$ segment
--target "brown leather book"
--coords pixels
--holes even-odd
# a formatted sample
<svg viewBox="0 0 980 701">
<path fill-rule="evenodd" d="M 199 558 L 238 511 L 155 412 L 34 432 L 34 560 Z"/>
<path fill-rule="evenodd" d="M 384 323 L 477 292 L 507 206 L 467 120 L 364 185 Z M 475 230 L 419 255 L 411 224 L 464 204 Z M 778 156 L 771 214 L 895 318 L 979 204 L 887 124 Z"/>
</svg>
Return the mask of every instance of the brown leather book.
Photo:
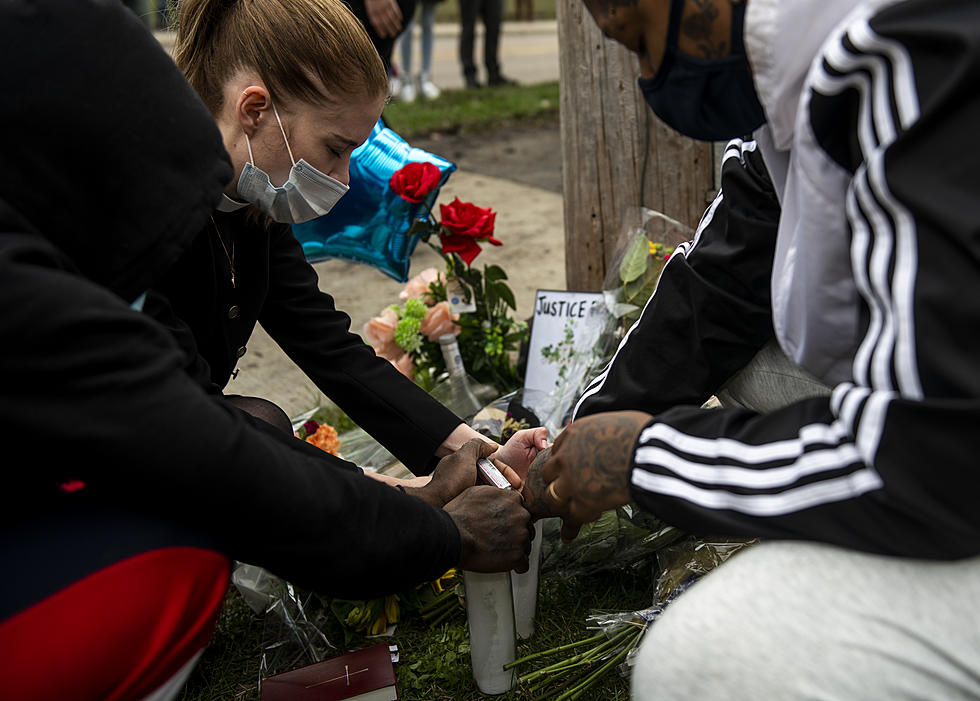
<svg viewBox="0 0 980 701">
<path fill-rule="evenodd" d="M 348 653 L 306 666 L 265 678 L 261 684 L 261 701 L 399 701 L 393 665 L 387 643 L 381 643 L 370 647 Z"/>
</svg>

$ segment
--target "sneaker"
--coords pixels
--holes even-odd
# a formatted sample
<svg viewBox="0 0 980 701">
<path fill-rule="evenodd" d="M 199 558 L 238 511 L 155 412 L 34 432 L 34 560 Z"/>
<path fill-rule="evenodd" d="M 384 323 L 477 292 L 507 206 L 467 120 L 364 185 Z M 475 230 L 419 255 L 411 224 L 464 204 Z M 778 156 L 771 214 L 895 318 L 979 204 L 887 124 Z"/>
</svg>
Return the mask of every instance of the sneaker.
<svg viewBox="0 0 980 701">
<path fill-rule="evenodd" d="M 420 77 L 420 91 L 425 98 L 431 100 L 438 98 L 441 93 L 440 89 L 428 78 L 429 77 L 424 75 Z"/>
<path fill-rule="evenodd" d="M 406 80 L 401 87 L 400 96 L 400 100 L 406 103 L 410 103 L 414 101 L 416 97 L 416 92 L 414 84 L 412 80 Z"/>
<path fill-rule="evenodd" d="M 488 79 L 488 85 L 492 87 L 508 86 L 517 85 L 517 81 L 508 77 L 499 74 Z"/>
</svg>

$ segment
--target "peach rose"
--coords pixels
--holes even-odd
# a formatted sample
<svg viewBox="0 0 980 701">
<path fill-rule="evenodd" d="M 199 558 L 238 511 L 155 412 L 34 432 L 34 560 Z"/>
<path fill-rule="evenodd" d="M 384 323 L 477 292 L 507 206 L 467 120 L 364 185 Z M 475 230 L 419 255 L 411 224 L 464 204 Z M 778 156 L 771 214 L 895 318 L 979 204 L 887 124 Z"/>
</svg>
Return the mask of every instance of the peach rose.
<svg viewBox="0 0 980 701">
<path fill-rule="evenodd" d="M 443 301 L 430 307 L 420 325 L 420 332 L 432 342 L 438 342 L 440 336 L 450 333 L 459 335 L 461 328 L 453 322 L 458 319 L 458 314 L 453 314 L 448 301 Z"/>
<path fill-rule="evenodd" d="M 412 381 L 414 374 L 414 364 L 409 353 L 403 353 L 398 359 L 388 359 L 398 371 Z"/>
<path fill-rule="evenodd" d="M 429 285 L 443 276 L 434 268 L 427 268 L 417 275 L 408 281 L 405 287 L 399 295 L 401 300 L 406 300 L 410 298 L 419 298 L 426 294 L 429 290 Z"/>
<path fill-rule="evenodd" d="M 362 336 L 373 348 L 378 356 L 392 359 L 402 352 L 395 342 L 395 332 L 398 321 L 397 313 L 392 308 L 385 308 L 380 315 L 369 320 L 362 329 Z"/>
</svg>

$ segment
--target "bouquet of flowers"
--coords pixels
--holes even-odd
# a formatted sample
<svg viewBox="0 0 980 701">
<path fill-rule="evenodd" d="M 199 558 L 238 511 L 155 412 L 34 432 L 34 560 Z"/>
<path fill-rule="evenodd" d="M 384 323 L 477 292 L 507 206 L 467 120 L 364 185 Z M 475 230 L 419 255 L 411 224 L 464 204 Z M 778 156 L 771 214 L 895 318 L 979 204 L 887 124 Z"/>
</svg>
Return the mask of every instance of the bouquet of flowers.
<svg viewBox="0 0 980 701">
<path fill-rule="evenodd" d="M 641 207 L 638 213 L 639 225 L 627 231 L 625 246 L 618 257 L 618 265 L 611 266 L 607 273 L 603 291 L 607 308 L 618 321 L 617 332 L 620 337 L 638 318 L 644 306 L 656 288 L 662 270 L 678 245 L 693 238 L 693 231 L 683 224 L 661 213 Z"/>
<path fill-rule="evenodd" d="M 481 244 L 504 245 L 495 236 L 495 211 L 462 201 L 457 197 L 449 204 L 441 204 L 439 221 L 430 215 L 415 222 L 410 232 L 438 252 L 445 262 L 445 272 L 430 267 L 410 280 L 400 295 L 401 303 L 391 305 L 365 324 L 362 334 L 379 356 L 387 358 L 404 374 L 430 392 L 445 368 L 438 337 L 451 332 L 457 336 L 461 357 L 469 375 L 489 390 L 486 396 L 498 396 L 518 388 L 521 382 L 516 360 L 517 349 L 528 337 L 527 323 L 512 318 L 517 304 L 503 269 L 497 265 L 485 265 L 482 270 L 471 265 L 482 250 Z M 438 169 L 430 163 L 409 163 L 394 174 L 390 181 L 391 189 L 410 202 L 420 202 L 438 182 Z"/>
</svg>

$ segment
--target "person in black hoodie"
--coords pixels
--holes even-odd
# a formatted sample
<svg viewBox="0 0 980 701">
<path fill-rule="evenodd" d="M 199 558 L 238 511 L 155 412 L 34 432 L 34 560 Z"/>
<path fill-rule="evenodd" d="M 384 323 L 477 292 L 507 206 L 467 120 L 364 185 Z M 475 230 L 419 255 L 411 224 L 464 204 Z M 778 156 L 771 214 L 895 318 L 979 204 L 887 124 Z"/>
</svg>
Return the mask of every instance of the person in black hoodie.
<svg viewBox="0 0 980 701">
<path fill-rule="evenodd" d="M 204 392 L 185 372 L 182 352 L 166 329 L 139 311 L 144 296 L 202 228 L 232 175 L 222 138 L 206 108 L 153 37 L 118 0 L 18 0 L 0 5 L 0 55 L 5 93 L 0 128 L 7 135 L 0 177 L 0 385 L 0 416 L 5 504 L 0 516 L 0 556 L 5 574 L 0 590 L 0 671 L 5 699 L 126 699 L 174 697 L 209 638 L 227 588 L 230 559 L 259 565 L 293 582 L 334 596 L 371 597 L 435 578 L 454 566 L 486 571 L 527 568 L 530 522 L 517 493 L 476 485 L 475 457 L 490 451 L 474 441 L 441 462 L 430 485 L 412 495 L 367 478 L 357 467 L 280 432 Z"/>
<path fill-rule="evenodd" d="M 216 120 L 235 170 L 213 215 L 205 220 L 187 251 L 155 286 L 146 310 L 171 329 L 188 356 L 188 371 L 208 390 L 292 434 L 289 418 L 278 406 L 261 398 L 241 396 L 228 389 L 257 322 L 315 385 L 416 475 L 428 475 L 439 459 L 473 438 L 483 438 L 454 413 L 392 367 L 350 329 L 350 316 L 337 309 L 292 231 L 291 225 L 324 215 L 346 191 L 351 152 L 367 138 L 380 116 L 387 94 L 387 74 L 360 23 L 340 0 L 270 0 L 260 3 L 184 0 L 178 5 L 175 60 Z M 496 456 L 522 474 L 547 439 L 546 428 L 521 431 Z"/>
</svg>

